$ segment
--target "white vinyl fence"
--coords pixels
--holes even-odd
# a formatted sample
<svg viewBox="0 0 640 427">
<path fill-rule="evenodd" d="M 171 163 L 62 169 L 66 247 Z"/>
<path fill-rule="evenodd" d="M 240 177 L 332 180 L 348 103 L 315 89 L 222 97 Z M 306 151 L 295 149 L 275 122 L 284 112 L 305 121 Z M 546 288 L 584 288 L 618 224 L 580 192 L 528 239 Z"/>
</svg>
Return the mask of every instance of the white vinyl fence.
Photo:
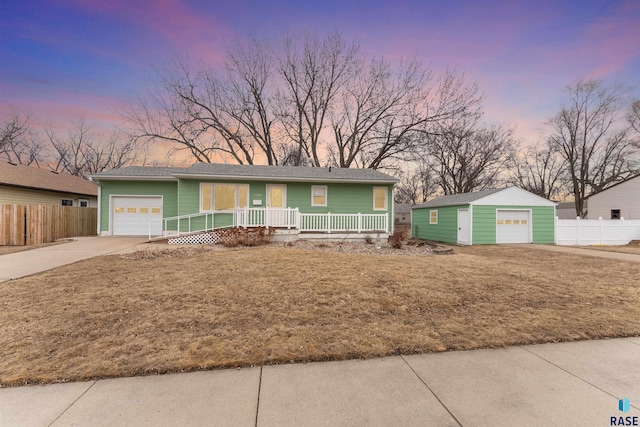
<svg viewBox="0 0 640 427">
<path fill-rule="evenodd" d="M 556 217 L 555 222 L 555 236 L 557 245 L 623 245 L 628 243 L 632 240 L 640 240 L 640 220 L 626 220 L 623 218 L 619 220 L 604 220 L 600 218 L 596 220 L 587 220 L 578 218 L 569 220 Z"/>
</svg>

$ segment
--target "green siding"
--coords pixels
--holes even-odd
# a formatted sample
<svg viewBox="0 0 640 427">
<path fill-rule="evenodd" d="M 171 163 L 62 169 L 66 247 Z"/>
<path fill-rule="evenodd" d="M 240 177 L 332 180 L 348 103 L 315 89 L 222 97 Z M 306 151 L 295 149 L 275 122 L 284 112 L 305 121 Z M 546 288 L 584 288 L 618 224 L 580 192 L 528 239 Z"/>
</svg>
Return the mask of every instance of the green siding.
<svg viewBox="0 0 640 427">
<path fill-rule="evenodd" d="M 555 207 L 532 207 L 532 211 L 533 243 L 540 244 L 555 244 Z"/>
<path fill-rule="evenodd" d="M 528 209 L 532 211 L 532 237 L 533 243 L 544 244 L 554 244 L 554 207 L 520 206 L 483 206 L 473 205 L 472 210 L 472 244 L 496 244 L 496 210 L 501 209 Z M 414 209 L 412 213 L 412 236 L 423 239 L 453 243 L 457 243 L 457 214 L 459 209 L 468 208 L 464 205 L 458 206 Z M 438 210 L 438 224 L 429 224 L 429 215 L 430 210 Z"/>
<path fill-rule="evenodd" d="M 496 244 L 496 210 L 523 209 L 531 210 L 532 230 L 532 237 L 533 243 L 542 244 L 554 244 L 554 208 L 546 206 L 481 206 L 473 205 L 473 244 Z"/>
<path fill-rule="evenodd" d="M 169 182 L 165 181 L 161 182 L 139 181 L 100 181 L 101 190 L 100 211 L 100 231 L 104 232 L 109 231 L 109 200 L 111 195 L 122 195 L 141 196 L 152 195 L 163 196 L 163 217 L 169 217 L 178 215 L 178 187 L 177 182 Z"/>
<path fill-rule="evenodd" d="M 179 198 L 179 215 L 185 215 L 199 212 L 200 182 L 219 183 L 250 184 L 249 202 L 251 207 L 266 207 L 266 184 L 286 184 L 286 206 L 292 208 L 299 208 L 302 213 L 349 213 L 378 214 L 386 212 L 373 210 L 373 187 L 388 187 L 388 210 L 389 224 L 393 223 L 392 211 L 393 185 L 356 184 L 314 183 L 251 182 L 227 180 L 191 180 L 181 179 L 178 184 Z M 311 206 L 311 185 L 327 185 L 327 206 Z M 215 214 L 215 226 L 232 225 L 232 216 L 222 214 Z M 204 225 L 204 218 L 193 220 L 192 227 L 200 227 Z M 253 200 L 262 200 L 261 205 L 254 205 Z"/>
<path fill-rule="evenodd" d="M 430 240 L 453 243 L 457 243 L 457 220 L 458 210 L 469 208 L 465 205 L 455 206 L 413 209 L 412 214 L 412 236 L 422 239 Z M 438 210 L 438 224 L 429 224 L 430 210 Z"/>
<path fill-rule="evenodd" d="M 496 206 L 474 206 L 472 208 L 472 244 L 496 244 L 496 209 L 501 208 Z"/>
</svg>

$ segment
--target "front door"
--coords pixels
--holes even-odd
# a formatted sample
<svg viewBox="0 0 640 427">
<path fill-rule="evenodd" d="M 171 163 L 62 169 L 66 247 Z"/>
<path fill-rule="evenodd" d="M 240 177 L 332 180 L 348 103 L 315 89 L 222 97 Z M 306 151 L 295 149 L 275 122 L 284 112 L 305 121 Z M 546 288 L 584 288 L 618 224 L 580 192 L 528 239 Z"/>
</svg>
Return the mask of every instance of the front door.
<svg viewBox="0 0 640 427">
<path fill-rule="evenodd" d="M 267 187 L 267 207 L 272 208 L 286 208 L 286 185 L 282 184 L 268 184 Z"/>
<path fill-rule="evenodd" d="M 457 244 L 471 244 L 470 224 L 470 220 L 469 209 L 459 209 L 457 223 L 458 227 L 457 234 Z"/>
<path fill-rule="evenodd" d="M 288 212 L 283 208 L 286 208 L 286 185 L 282 184 L 269 184 L 266 187 L 267 198 L 266 196 L 266 205 L 267 209 L 265 213 L 265 221 L 267 226 L 276 227 L 285 227 L 289 225 L 288 216 Z"/>
</svg>

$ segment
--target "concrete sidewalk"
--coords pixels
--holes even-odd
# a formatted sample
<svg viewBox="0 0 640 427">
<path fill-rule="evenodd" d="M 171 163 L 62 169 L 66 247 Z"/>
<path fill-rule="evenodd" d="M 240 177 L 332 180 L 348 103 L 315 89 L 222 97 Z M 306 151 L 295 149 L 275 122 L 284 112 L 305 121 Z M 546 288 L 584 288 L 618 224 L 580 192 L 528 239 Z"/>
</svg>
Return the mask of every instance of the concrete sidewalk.
<svg viewBox="0 0 640 427">
<path fill-rule="evenodd" d="M 136 246 L 146 241 L 146 237 L 75 237 L 71 242 L 24 251 L 0 256 L 0 282 L 18 278 L 48 270 L 57 267 L 97 256 L 132 250 Z"/>
<path fill-rule="evenodd" d="M 640 338 L 620 339 L 525 346 L 510 348 L 388 357 L 379 359 L 285 365 L 105 380 L 86 382 L 0 389 L 0 426 L 136 425 L 307 426 L 370 426 L 422 425 L 445 426 L 584 425 L 609 426 L 611 417 L 640 417 Z M 631 410 L 625 413 L 618 410 L 618 400 L 624 397 L 631 401 Z"/>
<path fill-rule="evenodd" d="M 594 249 L 579 248 L 568 246 L 533 244 L 513 244 L 511 246 L 556 252 L 587 256 L 621 260 L 637 262 L 640 262 L 640 255 L 626 253 L 606 251 Z"/>
</svg>

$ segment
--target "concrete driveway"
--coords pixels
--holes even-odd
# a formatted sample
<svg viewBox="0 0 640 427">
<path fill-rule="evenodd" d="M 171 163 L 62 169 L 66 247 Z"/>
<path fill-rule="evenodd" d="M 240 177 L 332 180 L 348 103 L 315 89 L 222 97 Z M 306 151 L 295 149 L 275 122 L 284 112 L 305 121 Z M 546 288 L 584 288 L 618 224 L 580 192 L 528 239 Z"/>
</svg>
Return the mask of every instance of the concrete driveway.
<svg viewBox="0 0 640 427">
<path fill-rule="evenodd" d="M 269 366 L 37 386 L 0 389 L 0 426 L 62 426 L 83 425 L 102 426 L 125 425 L 151 426 L 192 425 L 250 426 L 610 426 L 611 417 L 640 417 L 640 338 L 617 339 L 390 357 L 376 359 Z M 628 398 L 631 406 L 626 413 L 618 409 L 619 399 Z"/>
<path fill-rule="evenodd" d="M 133 250 L 138 245 L 146 241 L 146 237 L 75 237 L 72 242 L 9 254 L 0 256 L 0 282 L 18 278 L 37 273 L 61 266 L 97 256 Z"/>
</svg>

